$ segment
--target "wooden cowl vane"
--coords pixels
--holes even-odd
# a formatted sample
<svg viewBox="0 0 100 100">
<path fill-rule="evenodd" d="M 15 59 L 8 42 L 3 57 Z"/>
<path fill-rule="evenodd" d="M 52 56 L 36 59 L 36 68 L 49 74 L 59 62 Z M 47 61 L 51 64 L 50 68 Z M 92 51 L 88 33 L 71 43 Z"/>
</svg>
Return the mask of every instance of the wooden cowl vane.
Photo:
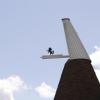
<svg viewBox="0 0 100 100">
<path fill-rule="evenodd" d="M 64 27 L 66 39 L 68 47 L 69 55 L 69 59 L 66 63 L 63 70 L 59 84 L 55 95 L 54 100 L 100 100 L 100 84 L 98 80 L 91 64 L 91 61 L 83 45 L 71 23 L 69 18 L 66 18 L 62 19 Z"/>
</svg>

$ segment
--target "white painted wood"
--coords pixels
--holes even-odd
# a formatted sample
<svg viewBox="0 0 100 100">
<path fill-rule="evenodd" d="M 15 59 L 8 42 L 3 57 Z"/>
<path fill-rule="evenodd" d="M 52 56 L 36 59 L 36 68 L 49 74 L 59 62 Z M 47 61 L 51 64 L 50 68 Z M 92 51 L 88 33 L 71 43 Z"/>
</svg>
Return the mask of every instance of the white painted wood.
<svg viewBox="0 0 100 100">
<path fill-rule="evenodd" d="M 77 34 L 77 33 L 74 28 L 72 24 L 71 23 L 69 18 L 66 18 L 62 19 L 63 24 L 65 33 L 65 35 L 67 44 L 70 57 L 70 59 L 89 59 L 90 61 L 90 59 L 82 43 Z"/>
<path fill-rule="evenodd" d="M 59 54 L 55 54 L 53 55 L 44 55 L 40 58 L 45 59 L 53 59 L 62 58 L 66 58 L 70 56 Z"/>
</svg>

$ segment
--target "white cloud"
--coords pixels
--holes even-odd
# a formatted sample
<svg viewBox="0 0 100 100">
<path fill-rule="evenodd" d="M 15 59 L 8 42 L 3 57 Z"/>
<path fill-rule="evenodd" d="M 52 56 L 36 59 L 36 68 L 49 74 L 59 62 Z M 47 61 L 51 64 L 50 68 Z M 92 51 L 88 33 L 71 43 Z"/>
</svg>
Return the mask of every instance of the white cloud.
<svg viewBox="0 0 100 100">
<path fill-rule="evenodd" d="M 94 46 L 95 50 L 90 56 L 91 60 L 92 60 L 92 63 L 95 69 L 100 69 L 100 47 L 95 46 L 95 48 Z"/>
<path fill-rule="evenodd" d="M 48 98 L 53 98 L 55 94 L 55 92 L 56 90 L 50 86 L 48 85 L 44 82 L 39 86 L 37 88 L 36 86 L 35 90 L 41 97 Z"/>
<path fill-rule="evenodd" d="M 94 68 L 96 74 L 100 82 L 100 47 L 96 46 L 95 47 L 94 46 L 95 50 L 90 56 L 91 60 L 92 60 L 92 64 Z"/>
<path fill-rule="evenodd" d="M 98 79 L 100 83 L 100 70 L 95 70 L 95 72 L 98 78 Z"/>
<path fill-rule="evenodd" d="M 16 75 L 14 75 L 7 78 L 3 79 L 0 79 L 0 100 L 15 100 L 13 96 L 13 93 L 16 92 L 17 92 L 24 89 L 24 90 L 28 89 L 28 87 L 20 77 Z"/>
</svg>

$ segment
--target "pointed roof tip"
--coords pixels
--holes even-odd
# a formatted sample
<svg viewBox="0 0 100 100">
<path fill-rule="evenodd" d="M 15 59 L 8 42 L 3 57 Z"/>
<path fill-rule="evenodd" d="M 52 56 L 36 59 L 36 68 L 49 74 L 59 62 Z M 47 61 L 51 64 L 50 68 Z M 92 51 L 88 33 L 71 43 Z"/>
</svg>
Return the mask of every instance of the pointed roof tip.
<svg viewBox="0 0 100 100">
<path fill-rule="evenodd" d="M 70 21 L 70 18 L 62 18 L 62 22 L 63 20 L 67 20 Z"/>
</svg>

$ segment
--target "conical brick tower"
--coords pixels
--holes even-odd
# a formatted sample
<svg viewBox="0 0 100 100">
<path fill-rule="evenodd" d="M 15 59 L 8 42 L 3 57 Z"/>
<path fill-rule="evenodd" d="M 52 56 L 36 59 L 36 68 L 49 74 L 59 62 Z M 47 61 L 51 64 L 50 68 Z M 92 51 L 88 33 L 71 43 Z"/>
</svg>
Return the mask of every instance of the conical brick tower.
<svg viewBox="0 0 100 100">
<path fill-rule="evenodd" d="M 91 61 L 84 47 L 81 42 L 81 41 L 78 36 L 77 33 L 73 27 L 71 23 L 69 18 L 65 18 L 63 19 L 62 19 L 64 27 L 65 34 L 67 42 L 69 54 L 69 58 L 64 67 L 59 84 L 55 95 L 54 100 L 100 100 L 100 84 L 97 78 L 93 68 L 91 64 Z"/>
</svg>

